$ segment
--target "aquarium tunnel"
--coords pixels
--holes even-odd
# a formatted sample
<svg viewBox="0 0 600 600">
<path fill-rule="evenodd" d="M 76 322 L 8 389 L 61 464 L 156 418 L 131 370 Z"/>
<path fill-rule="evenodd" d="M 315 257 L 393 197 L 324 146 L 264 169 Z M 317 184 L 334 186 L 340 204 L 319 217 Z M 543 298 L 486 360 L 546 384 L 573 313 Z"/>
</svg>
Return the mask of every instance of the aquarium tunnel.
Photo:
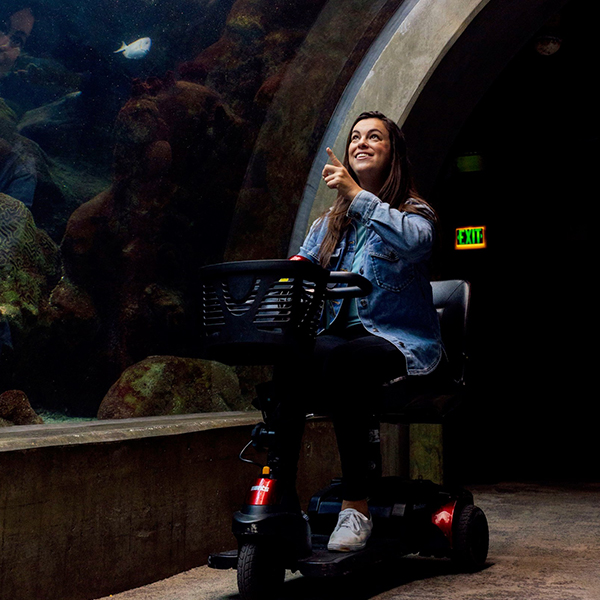
<svg viewBox="0 0 600 600">
<path fill-rule="evenodd" d="M 334 200 L 320 178 L 328 146 L 341 155 L 349 123 L 363 110 L 379 110 L 403 126 L 420 192 L 440 213 L 441 234 L 434 279 L 467 278 L 472 285 L 466 406 L 432 451 L 449 455 L 454 476 L 462 482 L 595 478 L 597 403 L 591 397 L 591 220 L 598 152 L 598 110 L 594 88 L 599 3 L 576 0 L 0 0 L 0 598 L 82 600 L 115 594 L 205 564 L 209 553 L 231 548 L 231 514 L 242 502 L 249 471 L 237 458 L 259 416 L 252 411 L 256 385 L 271 378 L 271 365 L 225 365 L 199 356 L 200 268 L 218 262 L 289 257 L 296 252 L 309 226 Z M 308 423 L 300 464 L 302 500 L 339 473 L 331 422 L 315 419 Z M 409 440 L 403 427 L 390 426 L 381 433 L 385 470 L 400 475 Z"/>
</svg>

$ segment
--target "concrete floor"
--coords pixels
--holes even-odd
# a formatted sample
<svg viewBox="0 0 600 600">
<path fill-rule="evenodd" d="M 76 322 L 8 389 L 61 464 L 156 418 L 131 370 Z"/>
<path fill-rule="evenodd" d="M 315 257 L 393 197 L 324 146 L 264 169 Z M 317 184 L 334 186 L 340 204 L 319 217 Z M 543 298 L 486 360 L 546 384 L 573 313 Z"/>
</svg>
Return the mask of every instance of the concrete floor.
<svg viewBox="0 0 600 600">
<path fill-rule="evenodd" d="M 476 504 L 485 511 L 490 527 L 490 551 L 486 568 L 474 574 L 454 573 L 448 561 L 432 559 L 406 558 L 391 567 L 371 569 L 368 573 L 349 577 L 337 582 L 304 578 L 289 574 L 280 600 L 327 600 L 341 598 L 345 600 L 525 600 L 599 600 L 600 593 L 600 483 L 558 485 L 546 484 L 504 483 L 469 488 L 474 492 Z M 235 571 L 215 571 L 206 567 L 200 567 L 160 582 L 111 596 L 112 600 L 233 600 L 238 598 Z"/>
</svg>

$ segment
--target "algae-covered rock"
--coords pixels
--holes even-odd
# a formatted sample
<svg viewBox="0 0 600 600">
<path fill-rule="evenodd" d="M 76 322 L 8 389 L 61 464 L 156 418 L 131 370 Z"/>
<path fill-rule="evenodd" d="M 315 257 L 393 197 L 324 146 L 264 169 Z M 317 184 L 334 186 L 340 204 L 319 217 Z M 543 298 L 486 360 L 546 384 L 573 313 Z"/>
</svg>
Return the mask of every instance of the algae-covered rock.
<svg viewBox="0 0 600 600">
<path fill-rule="evenodd" d="M 61 266 L 58 247 L 43 230 L 38 229 L 29 210 L 20 202 L 9 196 L 0 193 L 0 310 L 8 319 L 12 327 L 23 329 L 29 317 L 38 318 L 42 306 L 46 303 L 49 292 L 60 278 Z"/>
<path fill-rule="evenodd" d="M 243 400 L 237 376 L 232 368 L 214 361 L 170 356 L 152 356 L 133 365 L 124 371 L 119 379 L 110 389 L 101 404 L 98 413 L 98 419 L 109 419 L 151 416 L 243 410 L 249 407 Z"/>
<path fill-rule="evenodd" d="M 33 410 L 25 393 L 19 390 L 10 390 L 0 394 L 0 426 L 22 425 L 41 424 L 45 421 Z"/>
</svg>

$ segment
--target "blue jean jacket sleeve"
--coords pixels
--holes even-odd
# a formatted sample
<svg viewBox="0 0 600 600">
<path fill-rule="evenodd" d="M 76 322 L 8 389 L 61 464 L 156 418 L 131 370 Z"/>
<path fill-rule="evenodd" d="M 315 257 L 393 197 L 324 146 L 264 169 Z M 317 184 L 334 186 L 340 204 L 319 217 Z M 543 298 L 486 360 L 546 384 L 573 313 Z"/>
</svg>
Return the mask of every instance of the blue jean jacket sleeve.
<svg viewBox="0 0 600 600">
<path fill-rule="evenodd" d="M 391 247 L 397 254 L 406 260 L 413 261 L 419 261 L 427 258 L 432 250 L 434 239 L 434 228 L 431 221 L 420 215 L 404 212 L 391 208 L 389 204 L 382 202 L 377 196 L 362 190 L 353 200 L 347 212 L 348 216 L 358 221 L 367 227 L 375 231 L 385 243 Z"/>
<path fill-rule="evenodd" d="M 319 263 L 319 255 L 320 245 L 323 240 L 324 234 L 326 230 L 326 219 L 317 219 L 312 225 L 298 253 L 300 255 L 310 260 L 315 263 Z"/>
</svg>

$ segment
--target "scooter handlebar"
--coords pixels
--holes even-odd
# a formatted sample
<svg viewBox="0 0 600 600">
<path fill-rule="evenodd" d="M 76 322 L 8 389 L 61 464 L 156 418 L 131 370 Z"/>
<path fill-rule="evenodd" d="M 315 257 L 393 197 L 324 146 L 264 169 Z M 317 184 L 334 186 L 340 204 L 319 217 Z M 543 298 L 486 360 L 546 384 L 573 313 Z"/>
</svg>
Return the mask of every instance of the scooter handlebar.
<svg viewBox="0 0 600 600">
<path fill-rule="evenodd" d="M 344 271 L 332 271 L 329 275 L 329 281 L 326 292 L 326 296 L 330 298 L 359 297 L 367 296 L 372 290 L 372 285 L 370 281 L 361 275 L 352 272 Z M 332 284 L 342 283 L 346 284 L 346 287 L 328 287 Z"/>
</svg>

